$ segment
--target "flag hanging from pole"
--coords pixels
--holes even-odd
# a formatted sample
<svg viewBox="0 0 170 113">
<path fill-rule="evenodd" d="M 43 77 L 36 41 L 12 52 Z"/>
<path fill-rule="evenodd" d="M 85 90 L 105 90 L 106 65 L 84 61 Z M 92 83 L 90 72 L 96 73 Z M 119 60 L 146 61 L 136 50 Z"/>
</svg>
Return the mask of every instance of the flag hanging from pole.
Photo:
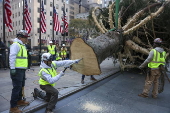
<svg viewBox="0 0 170 113">
<path fill-rule="evenodd" d="M 63 7 L 63 15 L 62 20 L 64 24 L 63 30 L 62 33 L 68 32 L 68 23 L 66 17 L 65 11 Z"/>
<path fill-rule="evenodd" d="M 56 11 L 55 6 L 53 10 L 54 14 L 52 15 L 54 15 L 53 20 L 54 25 L 54 29 L 55 31 L 59 31 L 61 34 L 62 31 L 59 20 L 58 19 L 58 13 Z"/>
<path fill-rule="evenodd" d="M 9 32 L 11 32 L 13 30 L 11 17 L 12 13 L 10 4 L 10 0 L 5 0 L 4 4 L 5 16 L 4 14 L 5 18 L 5 23 L 8 28 Z"/>
<path fill-rule="evenodd" d="M 29 15 L 28 7 L 27 0 L 25 0 L 24 14 L 25 28 L 25 30 L 27 30 L 29 34 L 31 31 L 32 26 L 31 22 L 30 13 Z"/>
<path fill-rule="evenodd" d="M 42 33 L 46 32 L 46 18 L 44 12 L 44 5 L 42 0 L 42 2 L 41 15 L 41 31 Z"/>
</svg>

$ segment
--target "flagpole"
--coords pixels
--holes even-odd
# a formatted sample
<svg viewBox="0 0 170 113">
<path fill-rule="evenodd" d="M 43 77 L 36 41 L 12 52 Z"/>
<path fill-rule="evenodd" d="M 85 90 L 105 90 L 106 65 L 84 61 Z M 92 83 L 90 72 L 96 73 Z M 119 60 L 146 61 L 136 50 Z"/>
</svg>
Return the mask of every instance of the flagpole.
<svg viewBox="0 0 170 113">
<path fill-rule="evenodd" d="M 39 34 L 39 64 L 41 61 L 41 13 L 42 7 L 41 0 L 40 1 L 40 20 L 39 27 L 40 27 L 39 31 L 40 29 Z"/>
<path fill-rule="evenodd" d="M 65 45 L 65 23 L 64 21 L 64 25 L 63 29 L 64 33 L 63 38 L 63 42 Z M 65 14 L 64 13 L 66 13 L 65 10 L 65 0 L 63 3 L 64 8 L 63 6 L 63 17 L 65 18 Z"/>
<path fill-rule="evenodd" d="M 52 27 L 53 25 L 52 29 L 52 33 L 53 45 L 54 43 L 54 0 L 53 1 L 53 17 L 52 15 L 53 19 L 52 18 L 53 22 L 52 20 Z"/>
<path fill-rule="evenodd" d="M 3 41 L 6 45 L 5 34 L 5 10 L 4 3 L 5 5 L 4 0 L 3 1 Z"/>
<path fill-rule="evenodd" d="M 25 4 L 25 0 L 23 0 L 23 30 L 25 30 L 25 23 L 24 14 Z"/>
</svg>

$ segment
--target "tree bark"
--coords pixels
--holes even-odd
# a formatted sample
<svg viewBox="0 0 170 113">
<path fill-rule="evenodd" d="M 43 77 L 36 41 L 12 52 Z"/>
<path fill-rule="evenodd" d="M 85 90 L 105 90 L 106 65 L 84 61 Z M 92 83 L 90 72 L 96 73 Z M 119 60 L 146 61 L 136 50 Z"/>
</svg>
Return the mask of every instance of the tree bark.
<svg viewBox="0 0 170 113">
<path fill-rule="evenodd" d="M 113 53 L 117 53 L 122 50 L 123 46 L 123 38 L 119 32 L 111 31 L 104 34 L 103 34 L 99 36 L 94 39 L 90 39 L 86 41 L 86 42 L 79 38 L 74 39 L 73 43 L 72 43 L 70 48 L 71 54 L 71 59 L 78 59 L 83 58 L 83 60 L 78 63 L 73 65 L 72 69 L 82 74 L 87 75 L 97 75 L 101 74 L 100 66 L 99 66 L 102 61 L 106 59 L 108 57 L 113 55 Z"/>
</svg>

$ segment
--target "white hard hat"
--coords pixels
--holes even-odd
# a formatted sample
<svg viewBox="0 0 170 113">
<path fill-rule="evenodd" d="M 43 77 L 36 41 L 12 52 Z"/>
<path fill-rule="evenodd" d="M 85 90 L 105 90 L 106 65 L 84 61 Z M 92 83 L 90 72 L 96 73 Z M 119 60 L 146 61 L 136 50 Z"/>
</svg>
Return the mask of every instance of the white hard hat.
<svg viewBox="0 0 170 113">
<path fill-rule="evenodd" d="M 160 38 L 156 38 L 154 41 L 154 43 L 162 43 L 162 39 Z"/>
<path fill-rule="evenodd" d="M 52 55 L 49 53 L 43 53 L 41 57 L 41 60 L 44 61 L 52 61 Z"/>
<path fill-rule="evenodd" d="M 19 37 L 26 38 L 31 36 L 28 36 L 28 32 L 25 30 L 21 30 L 17 33 L 17 37 Z"/>
<path fill-rule="evenodd" d="M 65 44 L 62 44 L 62 46 L 65 46 Z"/>
<path fill-rule="evenodd" d="M 51 41 L 49 41 L 49 43 L 54 43 Z"/>
</svg>

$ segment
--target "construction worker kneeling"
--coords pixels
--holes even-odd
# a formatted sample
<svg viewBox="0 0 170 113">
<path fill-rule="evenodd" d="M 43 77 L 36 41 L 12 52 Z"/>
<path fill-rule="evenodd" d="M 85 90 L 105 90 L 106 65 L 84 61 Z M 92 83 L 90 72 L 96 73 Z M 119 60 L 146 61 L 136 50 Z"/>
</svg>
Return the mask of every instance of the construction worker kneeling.
<svg viewBox="0 0 170 113">
<path fill-rule="evenodd" d="M 52 61 L 52 55 L 49 53 L 43 53 L 41 57 L 41 66 L 40 64 L 41 69 L 38 74 L 40 77 L 39 81 L 40 87 L 41 89 L 45 91 L 46 94 L 45 94 L 37 89 L 35 87 L 34 91 L 34 95 L 35 97 L 38 96 L 38 97 L 43 99 L 47 102 L 48 102 L 46 109 L 46 113 L 52 113 L 53 108 L 54 109 L 58 99 L 58 90 L 53 87 L 57 84 L 54 82 L 57 82 L 60 78 L 61 77 L 65 74 L 64 73 L 62 70 L 59 74 L 56 72 L 56 69 L 57 67 L 66 66 L 70 65 L 74 63 L 78 63 L 79 60 L 70 60 L 56 61 Z"/>
</svg>

